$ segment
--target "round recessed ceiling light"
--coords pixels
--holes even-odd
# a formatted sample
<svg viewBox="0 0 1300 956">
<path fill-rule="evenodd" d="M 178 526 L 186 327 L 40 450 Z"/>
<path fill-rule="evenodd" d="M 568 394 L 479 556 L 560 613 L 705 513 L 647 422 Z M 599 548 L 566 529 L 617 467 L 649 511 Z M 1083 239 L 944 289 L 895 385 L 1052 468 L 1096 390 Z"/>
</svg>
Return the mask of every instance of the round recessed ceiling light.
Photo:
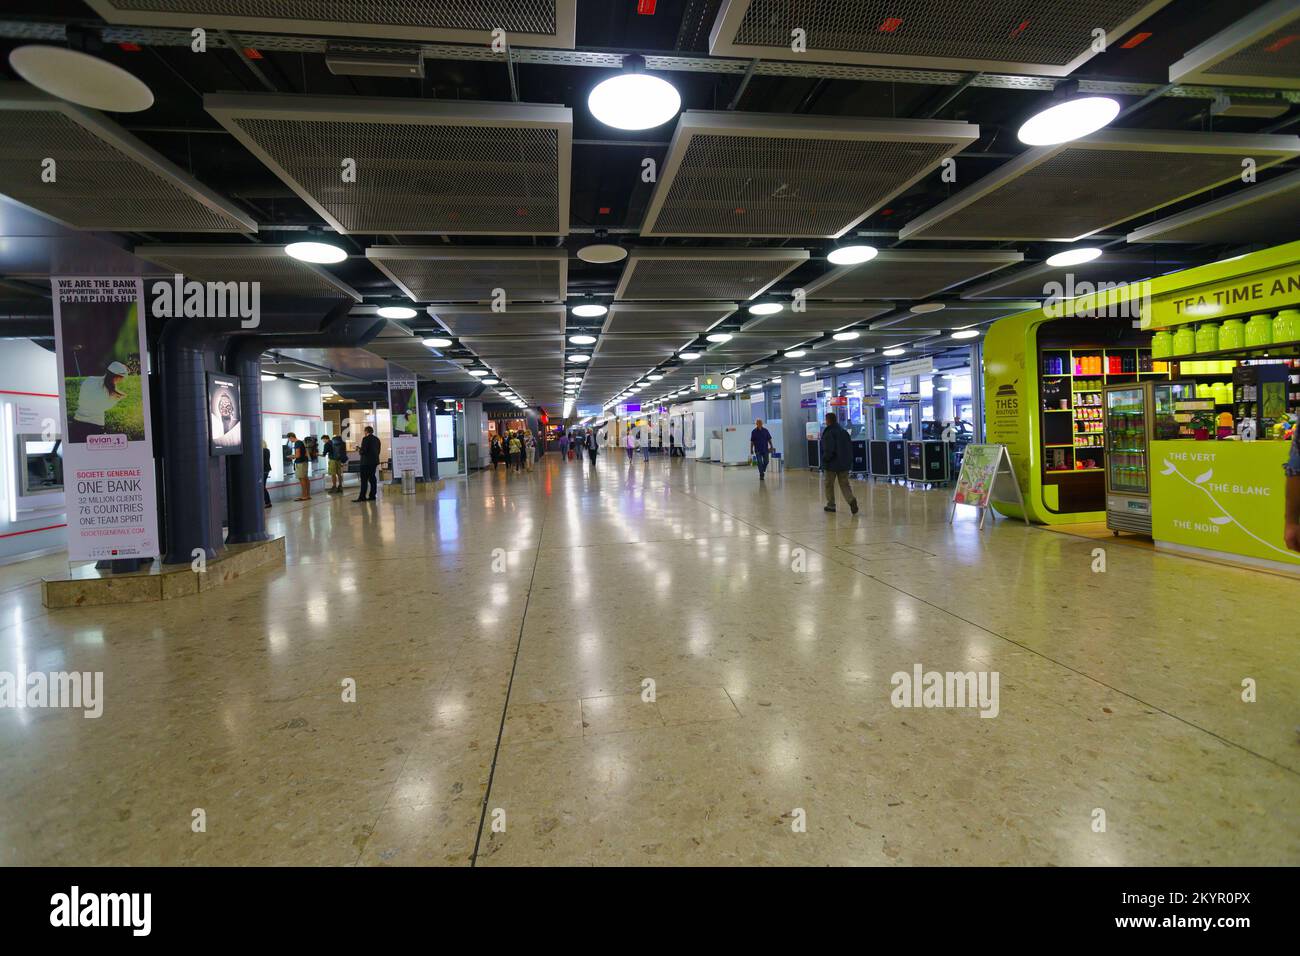
<svg viewBox="0 0 1300 956">
<path fill-rule="evenodd" d="M 813 370 L 805 370 L 798 373 L 800 377 L 813 377 L 815 373 Z"/>
<path fill-rule="evenodd" d="M 262 382 L 268 382 L 276 380 L 277 376 L 263 373 L 260 377 Z"/>
<path fill-rule="evenodd" d="M 859 337 L 860 333 L 856 331 L 842 331 L 834 334 L 832 338 L 836 341 L 851 341 L 856 339 Z"/>
<path fill-rule="evenodd" d="M 581 383 L 583 380 L 582 376 L 577 375 L 566 378 L 566 383 L 573 383 L 571 384 Z"/>
<path fill-rule="evenodd" d="M 155 99 L 148 86 L 127 71 L 109 62 L 79 51 L 47 45 L 24 45 L 13 50 L 9 57 L 10 65 L 20 77 L 39 89 L 61 99 L 89 108 L 113 112 L 138 112 L 151 108 Z"/>
<path fill-rule="evenodd" d="M 624 72 L 601 82 L 592 90 L 588 98 L 589 111 L 601 122 L 614 128 L 626 130 L 645 130 L 660 126 L 672 119 L 681 111 L 681 98 L 674 86 L 662 78 L 644 73 L 646 59 L 638 55 L 628 55 L 623 58 Z"/>
<path fill-rule="evenodd" d="M 879 250 L 874 246 L 863 244 L 850 244 L 835 248 L 827 256 L 829 263 L 836 265 L 854 265 L 866 262 L 876 257 Z"/>
<path fill-rule="evenodd" d="M 692 351 L 685 351 L 678 353 L 678 357 L 685 361 L 694 361 L 700 357 L 700 353 Z"/>
<path fill-rule="evenodd" d="M 966 329 L 953 332 L 951 337 L 958 340 L 967 339 L 978 337 L 980 333 L 979 330 L 973 329 Z"/>
<path fill-rule="evenodd" d="M 491 374 L 490 371 L 483 369 L 469 369 L 468 372 L 471 376 L 480 377 L 485 377 Z"/>
<path fill-rule="evenodd" d="M 449 348 L 453 344 L 451 339 L 440 337 L 431 337 L 422 339 L 422 343 L 425 347 L 434 348 Z"/>
<path fill-rule="evenodd" d="M 415 309 L 405 306 L 383 306 L 378 308 L 377 313 L 381 318 L 400 320 L 414 318 L 417 314 Z"/>
<path fill-rule="evenodd" d="M 596 337 L 588 334 L 576 334 L 570 336 L 568 340 L 571 344 L 578 345 L 589 345 L 593 344 L 597 341 Z"/>
<path fill-rule="evenodd" d="M 758 316 L 764 316 L 778 313 L 783 310 L 784 306 L 780 303 L 774 302 L 763 302 L 749 306 L 748 310 L 750 314 Z"/>
<path fill-rule="evenodd" d="M 1094 247 L 1080 247 L 1054 254 L 1046 260 L 1046 265 L 1054 267 L 1066 267 L 1091 262 L 1102 255 L 1102 249 Z"/>
<path fill-rule="evenodd" d="M 605 305 L 591 303 L 577 305 L 571 310 L 575 316 L 586 318 L 591 318 L 603 316 L 609 311 Z"/>
<path fill-rule="evenodd" d="M 926 314 L 940 311 L 946 308 L 946 304 L 942 302 L 932 302 L 928 303 L 921 303 L 910 306 L 909 311 L 914 314 Z"/>
<path fill-rule="evenodd" d="M 846 369 L 851 367 L 853 363 L 850 361 L 841 361 L 835 363 L 835 367 L 841 369 Z"/>
<path fill-rule="evenodd" d="M 1092 96 L 1070 98 L 1047 108 L 1033 116 L 1019 128 L 1018 135 L 1019 140 L 1029 146 L 1053 145 L 1071 141 L 1090 134 L 1108 125 L 1119 114 L 1120 104 L 1110 97 Z"/>
<path fill-rule="evenodd" d="M 590 359 L 590 355 L 578 353 L 568 355 L 568 361 L 572 363 L 587 363 Z"/>
<path fill-rule="evenodd" d="M 730 341 L 732 337 L 732 335 L 728 333 L 712 333 L 707 336 L 707 340 L 714 343 L 724 343 Z"/>
<path fill-rule="evenodd" d="M 594 243 L 581 247 L 577 252 L 578 258 L 585 262 L 596 264 L 609 264 L 621 261 L 628 256 L 628 251 L 619 245 L 607 243 Z"/>
<path fill-rule="evenodd" d="M 494 385 L 499 384 L 499 379 L 492 377 L 486 377 L 481 379 L 482 383 L 486 385 Z"/>
<path fill-rule="evenodd" d="M 885 349 L 881 354 L 888 357 L 896 357 L 905 354 L 906 350 L 901 348 L 893 348 L 889 349 Z"/>
<path fill-rule="evenodd" d="M 806 350 L 799 349 L 784 352 L 784 357 L 797 359 L 807 355 Z"/>
<path fill-rule="evenodd" d="M 651 381 L 659 381 L 663 379 L 665 375 L 659 374 L 651 374 L 646 377 Z"/>
<path fill-rule="evenodd" d="M 309 382 L 303 381 L 298 384 L 298 388 L 308 390 L 319 389 L 319 384 L 314 382 Z"/>
<path fill-rule="evenodd" d="M 329 243 L 317 241 L 303 241 L 288 244 L 285 248 L 286 254 L 300 261 L 316 264 L 331 264 L 341 262 L 347 258 L 347 253 L 340 247 Z"/>
</svg>

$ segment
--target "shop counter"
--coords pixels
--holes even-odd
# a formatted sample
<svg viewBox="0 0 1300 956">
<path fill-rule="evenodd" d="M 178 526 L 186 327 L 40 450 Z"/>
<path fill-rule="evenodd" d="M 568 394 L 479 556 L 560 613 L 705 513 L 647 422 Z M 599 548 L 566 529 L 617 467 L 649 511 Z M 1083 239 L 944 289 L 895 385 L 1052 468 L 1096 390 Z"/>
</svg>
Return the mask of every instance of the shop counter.
<svg viewBox="0 0 1300 956">
<path fill-rule="evenodd" d="M 1289 453 L 1289 441 L 1201 441 L 1173 440 L 1151 442 L 1152 533 L 1157 547 L 1245 564 L 1300 573 L 1300 554 L 1287 550 L 1283 538 L 1286 475 L 1282 470 Z"/>
</svg>

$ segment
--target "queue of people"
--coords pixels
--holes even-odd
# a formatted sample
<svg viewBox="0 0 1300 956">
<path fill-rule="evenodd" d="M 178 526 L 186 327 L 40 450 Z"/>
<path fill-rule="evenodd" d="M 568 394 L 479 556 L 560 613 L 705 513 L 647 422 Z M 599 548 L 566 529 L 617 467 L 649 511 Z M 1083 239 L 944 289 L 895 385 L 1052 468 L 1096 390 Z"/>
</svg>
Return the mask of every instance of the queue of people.
<svg viewBox="0 0 1300 956">
<path fill-rule="evenodd" d="M 491 467 L 494 472 L 498 465 L 504 465 L 507 471 L 532 471 L 541 454 L 541 445 L 530 430 L 513 430 L 491 436 L 489 452 Z"/>
</svg>

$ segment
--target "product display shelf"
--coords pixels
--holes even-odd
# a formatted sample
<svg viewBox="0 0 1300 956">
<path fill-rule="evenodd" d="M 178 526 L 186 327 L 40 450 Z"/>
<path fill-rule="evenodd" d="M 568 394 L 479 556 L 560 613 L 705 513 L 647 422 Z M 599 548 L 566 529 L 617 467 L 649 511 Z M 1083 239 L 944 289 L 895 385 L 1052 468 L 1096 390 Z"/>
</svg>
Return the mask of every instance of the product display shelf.
<svg viewBox="0 0 1300 956">
<path fill-rule="evenodd" d="M 1039 359 L 1044 369 L 1040 375 L 1043 394 L 1040 404 L 1065 381 L 1070 381 L 1068 408 L 1042 408 L 1044 440 L 1050 434 L 1060 434 L 1046 425 L 1051 415 L 1071 414 L 1071 438 L 1088 437 L 1098 443 L 1081 445 L 1074 442 L 1042 441 L 1042 470 L 1045 475 L 1094 474 L 1105 471 L 1104 416 L 1095 419 L 1103 428 L 1093 431 L 1079 430 L 1079 422 L 1095 420 L 1076 417 L 1082 408 L 1103 409 L 1099 394 L 1106 385 L 1169 378 L 1171 374 L 1168 358 L 1152 359 L 1150 347 L 1040 349 Z M 1112 356 L 1128 362 L 1129 371 L 1109 371 Z M 1077 396 L 1083 394 L 1099 395 L 1096 402 L 1078 403 Z M 1063 372 L 1047 371 L 1048 363 L 1059 359 Z M 1097 467 L 1078 467 L 1079 460 L 1098 461 Z M 1154 362 L 1160 363 L 1163 368 L 1142 368 Z M 1063 467 L 1052 467 L 1054 461 L 1065 463 Z M 1091 383 L 1093 387 L 1082 387 L 1076 383 Z M 1090 360 L 1101 360 L 1096 366 Z"/>
<path fill-rule="evenodd" d="M 1205 359 L 1291 358 L 1300 357 L 1300 339 L 1266 345 L 1162 356 L 1158 361 L 1172 362 L 1177 361 L 1193 361 Z"/>
</svg>

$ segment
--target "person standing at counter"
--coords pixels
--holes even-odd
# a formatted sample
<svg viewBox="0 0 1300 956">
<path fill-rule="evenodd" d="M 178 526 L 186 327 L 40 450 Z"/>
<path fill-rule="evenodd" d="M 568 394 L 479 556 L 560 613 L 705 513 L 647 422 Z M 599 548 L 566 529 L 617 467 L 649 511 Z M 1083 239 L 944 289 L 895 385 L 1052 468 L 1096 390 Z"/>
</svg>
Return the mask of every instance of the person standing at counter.
<svg viewBox="0 0 1300 956">
<path fill-rule="evenodd" d="M 851 489 L 848 475 L 853 463 L 852 443 L 848 432 L 840 425 L 834 412 L 828 412 L 825 417 L 825 426 L 822 432 L 820 444 L 821 462 L 824 474 L 823 484 L 826 502 L 824 511 L 832 513 L 836 511 L 835 487 L 838 482 L 841 493 L 848 502 L 852 513 L 856 515 L 859 509 L 857 500 Z"/>
<path fill-rule="evenodd" d="M 1293 551 L 1300 552 L 1300 421 L 1293 428 L 1293 436 L 1289 459 L 1285 465 L 1286 481 L 1284 538 L 1286 547 Z"/>
<path fill-rule="evenodd" d="M 381 448 L 379 439 L 375 436 L 373 427 L 365 426 L 364 435 L 359 448 L 360 487 L 358 498 L 352 500 L 356 502 L 375 500 L 377 491 L 377 478 L 376 474 L 380 460 Z M 370 493 L 367 497 L 367 487 Z"/>
<path fill-rule="evenodd" d="M 299 483 L 301 495 L 293 500 L 298 502 L 311 500 L 310 489 L 310 463 L 306 443 L 298 438 L 294 432 L 288 432 L 287 439 L 292 449 L 292 458 L 295 476 Z"/>
</svg>

